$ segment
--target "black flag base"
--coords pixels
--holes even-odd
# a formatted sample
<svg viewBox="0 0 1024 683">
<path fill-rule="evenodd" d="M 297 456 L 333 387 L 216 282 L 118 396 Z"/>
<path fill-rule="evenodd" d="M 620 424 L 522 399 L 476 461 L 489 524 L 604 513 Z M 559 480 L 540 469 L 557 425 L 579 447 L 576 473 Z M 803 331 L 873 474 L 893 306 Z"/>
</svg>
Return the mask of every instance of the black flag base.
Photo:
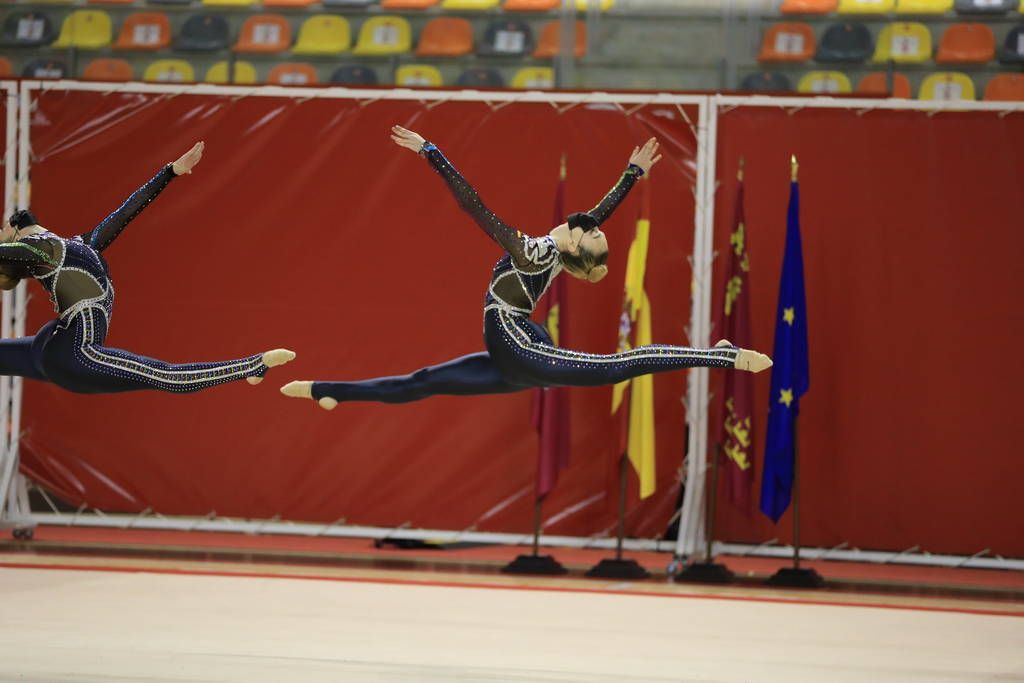
<svg viewBox="0 0 1024 683">
<path fill-rule="evenodd" d="M 822 576 L 813 569 L 792 567 L 786 567 L 779 570 L 765 582 L 771 586 L 801 588 L 819 588 L 824 586 L 825 582 Z"/>
<path fill-rule="evenodd" d="M 692 582 L 714 584 L 721 584 L 732 583 L 735 579 L 734 574 L 725 565 L 713 562 L 702 562 L 689 565 L 684 570 L 673 578 L 677 581 Z"/>
<path fill-rule="evenodd" d="M 595 578 L 624 579 L 642 579 L 650 577 L 650 573 L 634 560 L 628 559 L 607 558 L 602 560 L 587 572 L 585 576 Z"/>
<path fill-rule="evenodd" d="M 505 574 L 561 575 L 567 574 L 568 570 L 550 555 L 534 555 L 519 555 L 510 563 L 500 570 Z"/>
</svg>

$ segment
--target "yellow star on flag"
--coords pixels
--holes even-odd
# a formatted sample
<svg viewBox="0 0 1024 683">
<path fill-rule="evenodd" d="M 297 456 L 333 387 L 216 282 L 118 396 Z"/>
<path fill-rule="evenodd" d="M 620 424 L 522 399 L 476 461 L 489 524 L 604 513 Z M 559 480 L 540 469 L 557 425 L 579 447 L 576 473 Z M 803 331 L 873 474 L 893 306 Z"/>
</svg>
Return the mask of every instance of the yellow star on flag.
<svg viewBox="0 0 1024 683">
<path fill-rule="evenodd" d="M 795 308 L 791 307 L 784 309 L 783 317 L 786 323 L 792 326 L 795 319 Z"/>
<path fill-rule="evenodd" d="M 779 402 L 783 404 L 788 408 L 790 406 L 794 399 L 793 393 L 792 389 L 782 389 L 780 397 Z"/>
</svg>

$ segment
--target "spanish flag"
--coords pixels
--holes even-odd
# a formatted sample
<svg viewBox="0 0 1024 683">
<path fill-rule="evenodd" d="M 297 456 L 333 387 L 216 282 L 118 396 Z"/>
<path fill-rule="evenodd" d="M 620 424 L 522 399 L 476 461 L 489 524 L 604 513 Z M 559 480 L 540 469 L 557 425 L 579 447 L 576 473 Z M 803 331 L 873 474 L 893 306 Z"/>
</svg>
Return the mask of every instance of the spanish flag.
<svg viewBox="0 0 1024 683">
<path fill-rule="evenodd" d="M 631 388 L 628 415 L 623 414 L 623 421 L 626 425 L 625 451 L 640 481 L 640 497 L 645 498 L 653 494 L 656 486 L 653 378 L 650 374 L 617 384 L 613 389 L 612 415 L 620 411 L 627 388 Z M 622 314 L 620 318 L 618 351 L 623 352 L 635 347 L 652 343 L 650 304 L 644 286 L 650 226 L 648 183 L 642 183 L 642 213 L 637 223 L 636 234 L 629 251 L 625 282 L 625 294 Z"/>
</svg>

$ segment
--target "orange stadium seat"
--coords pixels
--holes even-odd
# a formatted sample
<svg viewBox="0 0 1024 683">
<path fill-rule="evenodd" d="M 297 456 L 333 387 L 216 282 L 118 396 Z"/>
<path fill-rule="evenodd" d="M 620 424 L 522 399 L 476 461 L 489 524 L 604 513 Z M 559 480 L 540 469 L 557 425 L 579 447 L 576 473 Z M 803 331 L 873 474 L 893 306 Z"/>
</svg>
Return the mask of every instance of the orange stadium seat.
<svg viewBox="0 0 1024 683">
<path fill-rule="evenodd" d="M 984 92 L 984 100 L 993 101 L 1024 101 L 1024 74 L 1014 73 L 998 74 L 991 79 L 987 85 Z"/>
<path fill-rule="evenodd" d="M 291 30 L 289 22 L 284 16 L 273 14 L 259 14 L 246 19 L 241 28 L 238 41 L 233 48 L 235 52 L 244 53 L 275 53 L 287 50 L 291 44 Z"/>
<path fill-rule="evenodd" d="M 561 25 L 560 21 L 556 20 L 546 23 L 542 28 L 537 48 L 534 53 L 534 58 L 555 58 L 560 52 Z M 586 24 L 582 21 L 576 21 L 574 55 L 581 58 L 586 52 Z"/>
<path fill-rule="evenodd" d="M 803 23 L 791 23 L 774 24 L 765 34 L 758 58 L 758 62 L 806 62 L 814 55 L 816 45 L 814 32 L 810 25 Z"/>
<path fill-rule="evenodd" d="M 138 12 L 130 15 L 125 19 L 113 48 L 119 50 L 159 50 L 169 46 L 171 39 L 171 26 L 168 16 L 161 12 Z"/>
<path fill-rule="evenodd" d="M 0 57 L 0 78 L 7 78 L 13 76 L 13 68 L 11 62 L 5 57 Z"/>
<path fill-rule="evenodd" d="M 128 61 L 122 59 L 101 58 L 91 61 L 85 68 L 82 75 L 83 80 L 120 82 L 133 80 L 134 76 L 133 68 Z"/>
<path fill-rule="evenodd" d="M 780 8 L 781 13 L 786 14 L 829 14 L 836 11 L 838 7 L 838 0 L 784 0 Z"/>
<path fill-rule="evenodd" d="M 303 85 L 316 84 L 318 81 L 317 72 L 314 66 L 308 63 L 282 63 L 273 67 L 269 73 L 267 79 L 268 83 L 280 85 Z"/>
<path fill-rule="evenodd" d="M 907 76 L 897 73 L 893 74 L 892 92 L 889 91 L 887 74 L 883 72 L 872 72 L 863 77 L 859 83 L 856 92 L 862 94 L 880 96 L 889 96 L 897 98 L 912 99 L 912 91 L 911 84 Z"/>
<path fill-rule="evenodd" d="M 419 43 L 416 50 L 417 56 L 456 57 L 466 55 L 473 51 L 473 28 L 468 20 L 460 18 L 440 17 L 429 21 L 422 30 Z"/>
<path fill-rule="evenodd" d="M 996 53 L 996 46 L 993 32 L 987 25 L 980 23 L 958 23 L 951 26 L 946 30 L 941 39 L 935 57 L 935 61 L 940 64 L 983 64 L 993 60 Z"/>
</svg>

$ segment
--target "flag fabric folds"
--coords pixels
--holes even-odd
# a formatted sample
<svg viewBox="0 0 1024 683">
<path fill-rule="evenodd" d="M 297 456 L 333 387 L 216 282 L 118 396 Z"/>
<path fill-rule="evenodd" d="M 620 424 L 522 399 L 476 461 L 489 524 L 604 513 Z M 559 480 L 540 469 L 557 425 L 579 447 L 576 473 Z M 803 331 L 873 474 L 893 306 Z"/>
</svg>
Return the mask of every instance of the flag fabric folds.
<svg viewBox="0 0 1024 683">
<path fill-rule="evenodd" d="M 776 523 L 789 506 L 793 488 L 796 439 L 796 425 L 800 399 L 809 389 L 809 368 L 805 289 L 799 219 L 799 190 L 795 163 L 787 219 L 787 231 L 779 293 L 773 356 L 772 378 L 760 505 L 762 511 Z"/>
</svg>

